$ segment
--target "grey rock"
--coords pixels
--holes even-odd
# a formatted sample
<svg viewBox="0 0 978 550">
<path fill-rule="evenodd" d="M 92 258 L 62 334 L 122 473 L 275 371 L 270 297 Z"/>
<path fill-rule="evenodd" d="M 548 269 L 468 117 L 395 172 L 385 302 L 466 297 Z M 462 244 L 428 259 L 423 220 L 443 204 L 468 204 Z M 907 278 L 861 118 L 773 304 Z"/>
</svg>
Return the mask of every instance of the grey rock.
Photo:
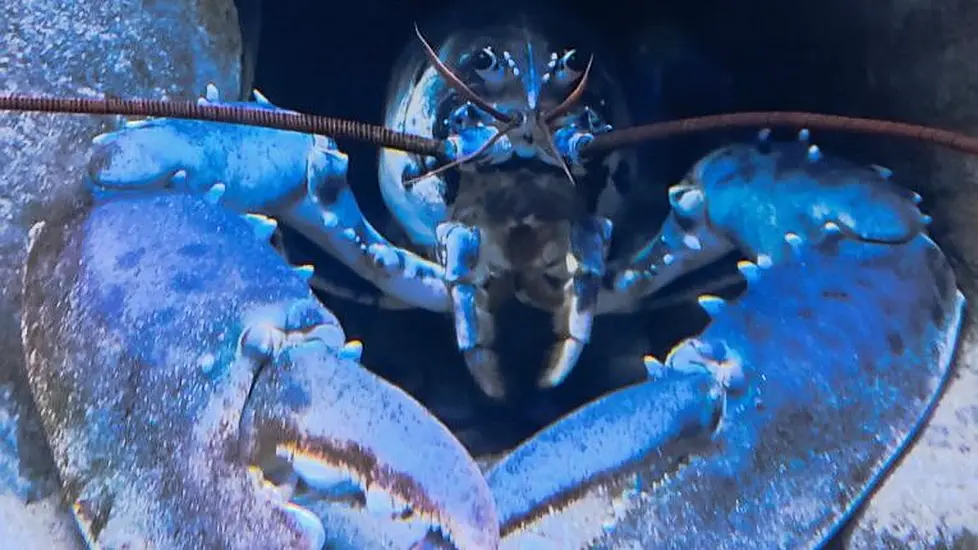
<svg viewBox="0 0 978 550">
<path fill-rule="evenodd" d="M 0 9 L 0 93 L 90 97 L 191 98 L 199 95 L 210 81 L 216 83 L 227 98 L 235 98 L 241 89 L 242 42 L 233 0 L 208 2 L 123 0 L 110 2 L 76 2 L 68 0 L 1 0 Z M 21 276 L 29 227 L 35 222 L 69 206 L 81 196 L 81 174 L 86 164 L 92 137 L 118 126 L 119 118 L 0 112 L 0 254 L 0 350 L 0 388 L 12 388 L 0 414 L 0 437 L 9 443 L 0 447 L 0 541 L 10 548 L 72 548 L 79 544 L 72 525 L 59 512 L 54 468 L 23 377 L 23 357 L 20 334 Z"/>
</svg>

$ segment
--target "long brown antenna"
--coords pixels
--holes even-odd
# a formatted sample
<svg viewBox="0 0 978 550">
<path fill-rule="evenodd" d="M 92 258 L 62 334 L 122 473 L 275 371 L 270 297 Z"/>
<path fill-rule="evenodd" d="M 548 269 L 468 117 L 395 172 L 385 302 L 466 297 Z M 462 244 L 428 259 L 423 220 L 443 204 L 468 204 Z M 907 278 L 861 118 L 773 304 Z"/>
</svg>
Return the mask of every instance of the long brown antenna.
<svg viewBox="0 0 978 550">
<path fill-rule="evenodd" d="M 596 136 L 592 141 L 583 147 L 582 154 L 611 150 L 645 141 L 720 129 L 754 127 L 789 127 L 879 135 L 913 139 L 978 156 L 978 138 L 951 131 L 920 125 L 883 120 L 795 111 L 783 112 L 771 112 L 757 111 L 696 117 L 639 126 L 610 132 Z"/>
<path fill-rule="evenodd" d="M 468 87 L 455 73 L 440 60 L 437 54 L 424 37 L 416 23 L 415 26 L 416 35 L 420 42 L 429 61 L 435 69 L 458 94 L 462 96 L 468 101 L 477 106 L 497 120 L 502 122 L 509 123 L 513 121 L 512 117 L 498 110 Z"/>
<path fill-rule="evenodd" d="M 341 119 L 292 112 L 224 105 L 200 105 L 195 102 L 134 99 L 53 98 L 22 95 L 0 95 L 0 110 L 97 115 L 111 115 L 165 117 L 238 124 L 317 134 L 368 142 L 384 147 L 451 160 L 452 156 L 443 141 L 399 132 L 387 128 Z M 883 120 L 804 112 L 775 112 L 757 111 L 696 117 L 639 126 L 601 134 L 583 148 L 581 153 L 588 154 L 633 145 L 640 142 L 727 128 L 772 127 L 788 127 L 847 132 L 907 138 L 978 156 L 978 138 L 955 132 L 927 126 Z"/>
<path fill-rule="evenodd" d="M 258 109 L 232 105 L 212 104 L 199 104 L 194 101 L 182 101 L 138 99 L 96 98 L 62 98 L 19 95 L 2 95 L 0 99 L 0 110 L 5 110 L 98 115 L 115 115 L 176 118 L 255 126 L 291 131 L 319 134 L 341 139 L 350 139 L 408 152 L 442 158 L 450 158 L 444 141 L 398 132 L 387 128 L 349 120 L 311 115 L 281 110 Z"/>
</svg>

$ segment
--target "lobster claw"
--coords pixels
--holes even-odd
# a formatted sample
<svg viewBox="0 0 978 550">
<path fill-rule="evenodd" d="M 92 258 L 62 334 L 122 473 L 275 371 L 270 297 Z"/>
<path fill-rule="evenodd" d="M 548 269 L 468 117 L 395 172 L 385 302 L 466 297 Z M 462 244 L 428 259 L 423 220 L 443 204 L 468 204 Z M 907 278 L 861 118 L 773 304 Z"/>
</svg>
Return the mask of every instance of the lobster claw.
<svg viewBox="0 0 978 550">
<path fill-rule="evenodd" d="M 748 287 L 732 302 L 704 295 L 698 301 L 712 321 L 701 333 L 678 344 L 664 362 L 648 361 L 650 380 L 612 393 L 564 418 L 519 447 L 486 474 L 501 516 L 503 547 L 519 548 L 549 540 L 555 547 L 646 548 L 809 548 L 825 545 L 859 507 L 919 431 L 949 377 L 966 305 L 946 255 L 924 232 L 926 221 L 915 195 L 881 179 L 877 172 L 796 144 L 766 146 L 764 150 L 735 145 L 708 156 L 694 169 L 694 184 L 677 187 L 672 196 L 673 209 L 659 236 L 640 258 L 656 277 L 669 277 L 682 256 L 694 264 L 711 253 L 703 236 L 712 235 L 725 247 L 736 245 L 754 261 L 738 265 Z"/>
<path fill-rule="evenodd" d="M 451 433 L 401 390 L 374 376 L 352 360 L 337 357 L 336 349 L 320 338 L 300 335 L 296 343 L 287 343 L 257 375 L 242 418 L 243 457 L 258 470 L 264 480 L 288 496 L 291 503 L 318 515 L 330 542 L 364 548 L 405 547 L 415 541 L 443 541 L 461 548 L 487 548 L 495 546 L 495 510 L 480 472 Z"/>
<path fill-rule="evenodd" d="M 198 197 L 182 194 L 123 197 L 32 229 L 25 279 L 25 302 L 22 326 L 29 381 L 67 498 L 87 543 L 92 547 L 243 548 L 321 548 L 324 544 L 359 547 L 404 547 L 430 540 L 464 548 L 495 548 L 498 543 L 498 522 L 484 479 L 459 442 L 415 401 L 357 364 L 359 345 L 347 344 L 338 320 L 312 297 L 304 277 L 284 263 L 241 216 Z"/>
</svg>

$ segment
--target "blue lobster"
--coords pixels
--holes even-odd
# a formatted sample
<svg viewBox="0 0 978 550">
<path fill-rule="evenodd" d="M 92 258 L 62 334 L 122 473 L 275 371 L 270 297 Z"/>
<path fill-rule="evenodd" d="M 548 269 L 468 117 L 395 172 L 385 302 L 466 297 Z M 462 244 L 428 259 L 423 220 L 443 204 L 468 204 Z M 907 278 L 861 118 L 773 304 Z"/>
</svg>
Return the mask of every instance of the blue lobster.
<svg viewBox="0 0 978 550">
<path fill-rule="evenodd" d="M 628 121 L 616 83 L 583 49 L 553 50 L 551 38 L 523 24 L 452 35 L 436 50 L 424 39 L 395 79 L 385 124 L 393 130 L 441 141 L 444 156 L 384 148 L 379 175 L 384 198 L 411 242 L 395 245 L 367 222 L 346 179 L 347 159 L 330 137 L 247 123 L 221 124 L 190 118 L 151 118 L 96 138 L 88 172 L 91 200 L 36 224 L 31 234 L 22 325 L 29 380 L 69 503 L 90 547 L 243 548 L 793 548 L 821 546 L 852 515 L 921 426 L 947 379 L 966 304 L 945 256 L 927 234 L 919 196 L 896 185 L 883 168 L 861 166 L 821 151 L 803 130 L 795 141 L 777 142 L 763 131 L 756 142 L 726 146 L 703 157 L 669 193 L 671 212 L 646 245 L 622 258 L 608 258 L 622 181 L 634 177 L 630 156 L 597 146 Z M 646 356 L 647 379 L 602 396 L 539 432 L 483 472 L 451 432 L 411 396 L 359 365 L 361 348 L 310 292 L 320 275 L 307 266 L 293 267 L 268 243 L 279 222 L 296 230 L 385 293 L 381 306 L 422 308 L 453 316 L 459 350 L 480 388 L 492 399 L 506 399 L 507 386 L 493 349 L 493 305 L 502 291 L 552 314 L 557 341 L 537 381 L 543 389 L 560 385 L 578 361 L 596 315 L 628 309 L 683 275 L 737 251 L 749 258 L 736 266 L 748 287 L 735 301 L 703 294 L 698 301 L 712 320 L 705 330 L 682 341 L 662 360 Z M 199 103 L 203 110 L 276 114 L 286 121 L 302 118 L 255 93 L 255 102 L 225 104 L 211 86 Z"/>
</svg>

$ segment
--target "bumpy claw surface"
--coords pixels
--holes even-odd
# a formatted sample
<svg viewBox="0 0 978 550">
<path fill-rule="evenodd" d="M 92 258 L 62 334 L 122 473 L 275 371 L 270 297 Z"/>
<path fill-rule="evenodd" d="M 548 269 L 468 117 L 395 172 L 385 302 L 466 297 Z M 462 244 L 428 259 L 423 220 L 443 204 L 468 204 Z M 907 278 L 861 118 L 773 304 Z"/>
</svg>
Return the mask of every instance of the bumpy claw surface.
<svg viewBox="0 0 978 550">
<path fill-rule="evenodd" d="M 413 544 L 439 544 L 451 548 L 494 548 L 498 543 L 498 526 L 493 503 L 477 467 L 450 433 L 411 398 L 356 364 L 360 344 L 346 341 L 337 319 L 315 301 L 305 283 L 234 213 L 187 194 L 121 198 L 34 229 L 25 277 L 23 332 L 30 382 L 69 502 L 90 545 L 104 548 L 370 548 L 405 548 Z"/>
<path fill-rule="evenodd" d="M 113 197 L 120 193 L 169 191 L 201 194 L 242 214 L 261 214 L 289 224 L 385 293 L 413 306 L 439 312 L 450 311 L 450 303 L 439 266 L 390 243 L 366 221 L 346 180 L 348 159 L 330 138 L 244 125 L 217 124 L 203 121 L 175 119 L 153 119 L 129 123 L 126 128 L 96 138 L 87 176 L 96 197 Z M 256 103 L 225 103 L 259 109 L 279 109 L 259 95 Z M 220 103 L 216 89 L 210 86 L 202 102 Z"/>
<path fill-rule="evenodd" d="M 841 158 L 827 155 L 809 142 L 803 130 L 798 141 L 791 143 L 768 143 L 765 131 L 757 144 L 738 144 L 718 149 L 698 162 L 683 182 L 671 188 L 669 195 L 672 210 L 656 239 L 633 257 L 631 263 L 615 275 L 615 289 L 621 296 L 609 297 L 609 301 L 631 300 L 657 291 L 683 274 L 713 262 L 736 248 L 753 257 L 763 256 L 761 261 L 777 261 L 792 248 L 783 236 L 790 233 L 804 240 L 816 239 L 826 223 L 834 223 L 842 232 L 864 241 L 886 243 L 900 243 L 912 238 L 926 227 L 927 219 L 917 210 L 918 196 L 890 182 L 887 171 L 874 167 L 859 166 Z"/>
<path fill-rule="evenodd" d="M 811 548 L 825 542 L 851 514 L 896 459 L 928 415 L 948 375 L 965 304 L 944 254 L 920 229 L 915 197 L 855 168 L 847 173 L 838 162 L 833 176 L 856 198 L 874 198 L 878 213 L 855 201 L 850 211 L 829 206 L 846 204 L 844 192 L 830 187 L 827 198 L 776 183 L 782 178 L 824 174 L 815 167 L 790 163 L 790 147 L 774 158 L 780 162 L 758 164 L 765 152 L 735 147 L 698 165 L 701 174 L 723 174 L 728 189 L 747 190 L 752 181 L 767 182 L 771 196 L 756 204 L 742 201 L 749 224 L 742 231 L 725 225 L 727 239 L 763 253 L 762 262 L 740 264 L 749 287 L 740 298 L 730 304 L 708 296 L 700 301 L 713 320 L 702 333 L 679 344 L 663 363 L 649 359 L 650 380 L 609 395 L 547 428 L 494 467 L 486 476 L 497 500 L 506 548 L 519 548 L 529 544 L 559 548 Z"/>
</svg>

